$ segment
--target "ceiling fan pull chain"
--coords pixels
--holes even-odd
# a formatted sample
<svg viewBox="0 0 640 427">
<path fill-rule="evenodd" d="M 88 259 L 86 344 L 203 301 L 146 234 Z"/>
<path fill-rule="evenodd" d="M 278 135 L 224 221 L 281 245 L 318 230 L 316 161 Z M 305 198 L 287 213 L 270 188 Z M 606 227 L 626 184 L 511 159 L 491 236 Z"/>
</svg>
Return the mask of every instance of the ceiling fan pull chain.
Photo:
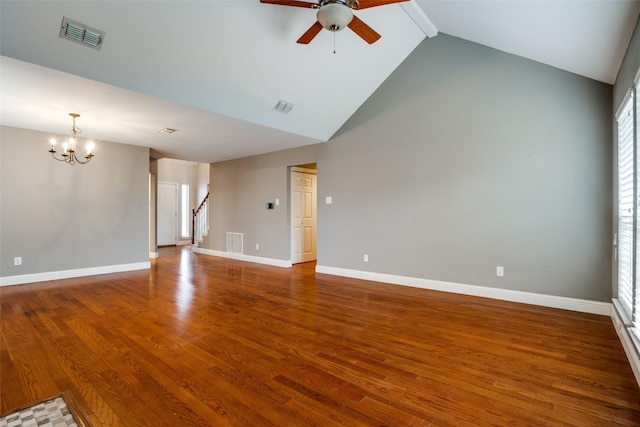
<svg viewBox="0 0 640 427">
<path fill-rule="evenodd" d="M 336 31 L 333 31 L 333 43 L 334 47 L 333 52 L 335 55 L 336 51 L 336 47 L 335 49 L 336 43 Z"/>
</svg>

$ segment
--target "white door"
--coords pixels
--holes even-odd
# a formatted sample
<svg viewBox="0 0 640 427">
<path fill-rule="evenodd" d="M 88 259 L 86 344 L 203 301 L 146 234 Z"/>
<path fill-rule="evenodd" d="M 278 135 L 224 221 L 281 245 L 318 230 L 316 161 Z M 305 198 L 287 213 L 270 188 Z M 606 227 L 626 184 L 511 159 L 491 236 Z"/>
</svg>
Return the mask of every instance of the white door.
<svg viewBox="0 0 640 427">
<path fill-rule="evenodd" d="M 177 233 L 177 183 L 158 183 L 157 200 L 157 222 L 158 246 L 167 245 L 175 245 L 177 241 L 176 239 Z"/>
<path fill-rule="evenodd" d="M 301 172 L 291 170 L 291 253 L 292 263 L 298 263 L 312 261 L 316 261 L 316 245 L 317 179 L 316 174 Z"/>
</svg>

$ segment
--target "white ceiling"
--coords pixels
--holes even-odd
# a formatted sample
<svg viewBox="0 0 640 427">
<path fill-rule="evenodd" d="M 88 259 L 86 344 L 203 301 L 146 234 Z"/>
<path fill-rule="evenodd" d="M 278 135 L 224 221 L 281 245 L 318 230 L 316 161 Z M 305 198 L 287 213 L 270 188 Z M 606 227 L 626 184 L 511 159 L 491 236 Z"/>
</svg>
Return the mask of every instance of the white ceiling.
<svg viewBox="0 0 640 427">
<path fill-rule="evenodd" d="M 334 47 L 333 33 L 322 31 L 308 46 L 294 43 L 315 21 L 315 10 L 263 4 L 257 0 L 159 1 L 0 1 L 0 124 L 68 135 L 71 126 L 70 111 L 82 114 L 77 123 L 87 137 L 150 147 L 154 157 L 169 157 L 208 163 L 327 141 L 429 33 L 434 29 L 610 84 L 614 81 L 640 11 L 640 0 L 580 0 L 416 1 L 361 10 L 354 13 L 383 36 L 378 42 L 370 46 L 348 29 L 336 34 Z M 57 37 L 63 15 L 107 33 L 99 51 Z M 279 99 L 295 104 L 289 115 L 273 111 L 273 107 Z M 172 135 L 157 132 L 166 126 L 178 130 Z"/>
</svg>

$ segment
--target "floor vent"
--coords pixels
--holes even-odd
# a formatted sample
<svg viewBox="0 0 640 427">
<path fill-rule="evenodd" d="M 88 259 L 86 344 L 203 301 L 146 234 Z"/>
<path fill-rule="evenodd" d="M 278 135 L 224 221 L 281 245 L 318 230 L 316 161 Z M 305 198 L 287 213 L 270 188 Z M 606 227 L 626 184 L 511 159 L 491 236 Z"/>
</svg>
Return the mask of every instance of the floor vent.
<svg viewBox="0 0 640 427">
<path fill-rule="evenodd" d="M 233 232 L 226 232 L 226 240 L 227 252 L 234 253 L 243 254 L 243 233 Z"/>
</svg>

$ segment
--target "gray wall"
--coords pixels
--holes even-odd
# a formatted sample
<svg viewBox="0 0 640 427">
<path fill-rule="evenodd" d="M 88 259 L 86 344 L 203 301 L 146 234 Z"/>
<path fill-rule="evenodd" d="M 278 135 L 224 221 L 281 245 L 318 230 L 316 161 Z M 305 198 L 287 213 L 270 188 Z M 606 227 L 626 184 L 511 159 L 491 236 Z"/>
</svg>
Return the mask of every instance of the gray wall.
<svg viewBox="0 0 640 427">
<path fill-rule="evenodd" d="M 328 143 L 319 158 L 321 196 L 333 195 L 333 205 L 319 205 L 319 219 L 323 232 L 318 239 L 319 264 L 432 279 L 603 301 L 610 299 L 611 159 L 610 146 L 611 86 L 445 35 L 423 42 L 341 130 L 341 134 Z M 505 278 L 495 277 L 498 264 L 505 267 Z M 369 264 L 362 263 L 363 253 L 369 254 Z M 330 225 L 323 219 L 337 217 Z"/>
<path fill-rule="evenodd" d="M 72 166 L 53 160 L 47 151 L 49 134 L 40 132 L 3 126 L 0 130 L 0 245 L 1 251 L 0 276 L 4 277 L 94 267 L 147 262 L 149 255 L 149 194 L 149 149 L 99 141 L 96 147 L 96 156 L 89 164 Z M 23 257 L 23 265 L 18 267 L 12 265 L 15 256 Z"/>
<path fill-rule="evenodd" d="M 315 146 L 314 151 L 291 151 L 212 165 L 212 226 L 221 231 L 239 231 L 259 240 L 267 236 L 274 246 L 260 256 L 289 260 L 288 224 L 283 215 L 262 209 L 265 202 L 286 196 L 286 165 L 316 161 L 318 165 L 318 265 L 604 301 L 611 298 L 611 227 L 612 173 L 611 86 L 446 35 L 424 41 L 328 143 Z M 208 244 L 210 249 L 224 249 L 220 234 Z M 496 278 L 496 265 L 505 266 L 505 278 Z M 333 197 L 333 205 L 324 204 L 325 196 Z M 370 262 L 362 262 L 366 252 Z"/>
<path fill-rule="evenodd" d="M 212 164 L 210 170 L 210 228 L 209 235 L 199 247 L 223 251 L 226 250 L 226 232 L 244 232 L 244 254 L 281 260 L 290 260 L 288 193 L 288 167 L 315 162 L 318 144 L 297 149 L 293 149 L 231 161 Z M 266 202 L 274 202 L 280 198 L 280 205 L 271 210 L 266 209 Z M 260 244 L 260 250 L 255 250 L 256 244 Z"/>
</svg>

